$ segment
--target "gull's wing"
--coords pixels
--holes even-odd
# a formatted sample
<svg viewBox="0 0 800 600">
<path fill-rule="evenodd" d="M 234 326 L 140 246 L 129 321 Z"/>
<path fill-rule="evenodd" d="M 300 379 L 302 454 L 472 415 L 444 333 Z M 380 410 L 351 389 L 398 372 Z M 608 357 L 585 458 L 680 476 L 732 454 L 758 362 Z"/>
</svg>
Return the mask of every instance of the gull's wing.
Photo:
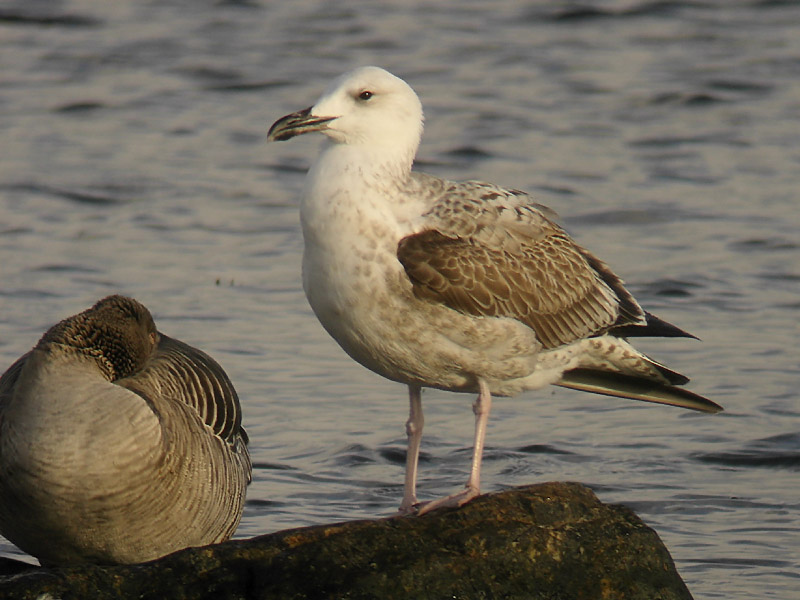
<svg viewBox="0 0 800 600">
<path fill-rule="evenodd" d="M 553 348 L 618 327 L 647 327 L 646 314 L 607 265 L 574 242 L 552 218 L 552 211 L 531 201 L 526 194 L 478 182 L 450 183 L 424 216 L 418 232 L 400 240 L 397 253 L 418 297 L 445 304 L 453 309 L 478 316 L 511 317 L 532 328 L 545 348 Z"/>
</svg>

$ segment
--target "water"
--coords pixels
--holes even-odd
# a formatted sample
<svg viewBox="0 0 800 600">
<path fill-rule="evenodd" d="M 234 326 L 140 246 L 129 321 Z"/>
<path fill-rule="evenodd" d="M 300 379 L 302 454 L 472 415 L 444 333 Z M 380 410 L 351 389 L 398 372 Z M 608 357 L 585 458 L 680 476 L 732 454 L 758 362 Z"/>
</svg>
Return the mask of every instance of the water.
<svg viewBox="0 0 800 600">
<path fill-rule="evenodd" d="M 605 501 L 629 504 L 661 535 L 696 598 L 795 598 L 800 581 L 800 411 L 798 407 L 800 308 L 800 220 L 796 196 L 800 183 L 800 6 L 792 2 L 441 2 L 433 6 L 404 2 L 136 2 L 4 0 L 0 13 L 0 370 L 32 346 L 49 325 L 116 291 L 134 296 L 151 308 L 162 331 L 209 351 L 228 371 L 242 398 L 256 468 L 239 537 L 297 526 L 390 514 L 401 500 L 406 391 L 351 362 L 325 334 L 307 307 L 299 282 L 301 242 L 296 203 L 304 173 L 320 142 L 311 138 L 266 145 L 266 129 L 277 117 L 311 104 L 329 79 L 354 66 L 378 63 L 408 80 L 421 95 L 428 119 L 418 167 L 454 179 L 479 178 L 530 191 L 557 211 L 576 238 L 611 264 L 647 308 L 704 339 L 644 341 L 636 345 L 693 378 L 691 389 L 722 403 L 727 411 L 716 417 L 553 389 L 496 402 L 487 443 L 484 490 L 551 480 L 581 480 Z M 419 494 L 425 500 L 453 491 L 466 480 L 472 431 L 471 397 L 428 391 Z M 3 541 L 2 555 L 23 556 Z"/>
</svg>

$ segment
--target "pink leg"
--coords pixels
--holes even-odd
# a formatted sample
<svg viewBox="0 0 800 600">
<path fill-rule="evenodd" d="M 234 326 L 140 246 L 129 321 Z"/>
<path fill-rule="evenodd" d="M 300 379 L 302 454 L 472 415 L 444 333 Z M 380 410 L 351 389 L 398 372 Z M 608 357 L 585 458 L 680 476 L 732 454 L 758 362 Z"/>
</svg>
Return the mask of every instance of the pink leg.
<svg viewBox="0 0 800 600">
<path fill-rule="evenodd" d="M 475 428 L 475 434 L 472 463 L 470 475 L 464 489 L 459 492 L 423 505 L 417 513 L 420 515 L 440 507 L 457 507 L 465 504 L 480 494 L 480 478 L 482 458 L 488 420 L 491 408 L 492 398 L 488 385 L 483 380 L 479 380 L 479 394 L 473 406 L 473 411 L 476 417 Z"/>
<path fill-rule="evenodd" d="M 406 431 L 408 440 L 404 489 L 404 495 L 399 510 L 400 515 L 415 513 L 418 502 L 416 495 L 416 483 L 419 453 L 424 423 L 424 419 L 421 400 L 421 387 L 409 384 L 409 391 L 410 409 L 409 418 L 406 424 Z"/>
</svg>

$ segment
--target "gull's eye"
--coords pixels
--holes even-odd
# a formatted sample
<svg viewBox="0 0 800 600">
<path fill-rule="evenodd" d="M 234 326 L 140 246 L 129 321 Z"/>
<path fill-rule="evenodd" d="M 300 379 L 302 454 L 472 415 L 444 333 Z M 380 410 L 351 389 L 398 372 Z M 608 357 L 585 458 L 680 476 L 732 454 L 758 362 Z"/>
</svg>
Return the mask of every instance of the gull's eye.
<svg viewBox="0 0 800 600">
<path fill-rule="evenodd" d="M 366 90 L 364 91 L 363 91 L 358 95 L 358 99 L 362 101 L 366 101 L 370 100 L 373 96 L 373 92 Z"/>
</svg>

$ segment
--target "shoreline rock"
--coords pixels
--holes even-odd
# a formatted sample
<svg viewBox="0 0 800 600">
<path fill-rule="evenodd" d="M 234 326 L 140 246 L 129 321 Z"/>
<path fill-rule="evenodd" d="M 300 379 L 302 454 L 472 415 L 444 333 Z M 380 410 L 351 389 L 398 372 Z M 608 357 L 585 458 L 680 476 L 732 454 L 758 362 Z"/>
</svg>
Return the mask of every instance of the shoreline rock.
<svg viewBox="0 0 800 600">
<path fill-rule="evenodd" d="M 169 599 L 312 599 L 339 598 L 484 599 L 567 600 L 594 599 L 692 600 L 659 536 L 626 506 L 602 504 L 587 487 L 574 483 L 544 483 L 481 496 L 460 509 L 443 509 L 422 516 L 355 521 L 301 528 L 200 548 L 190 548 L 145 564 L 44 569 L 7 559 L 0 564 L 2 575 L 21 569 L 16 575 L 0 576 L 0 599 Z"/>
</svg>

